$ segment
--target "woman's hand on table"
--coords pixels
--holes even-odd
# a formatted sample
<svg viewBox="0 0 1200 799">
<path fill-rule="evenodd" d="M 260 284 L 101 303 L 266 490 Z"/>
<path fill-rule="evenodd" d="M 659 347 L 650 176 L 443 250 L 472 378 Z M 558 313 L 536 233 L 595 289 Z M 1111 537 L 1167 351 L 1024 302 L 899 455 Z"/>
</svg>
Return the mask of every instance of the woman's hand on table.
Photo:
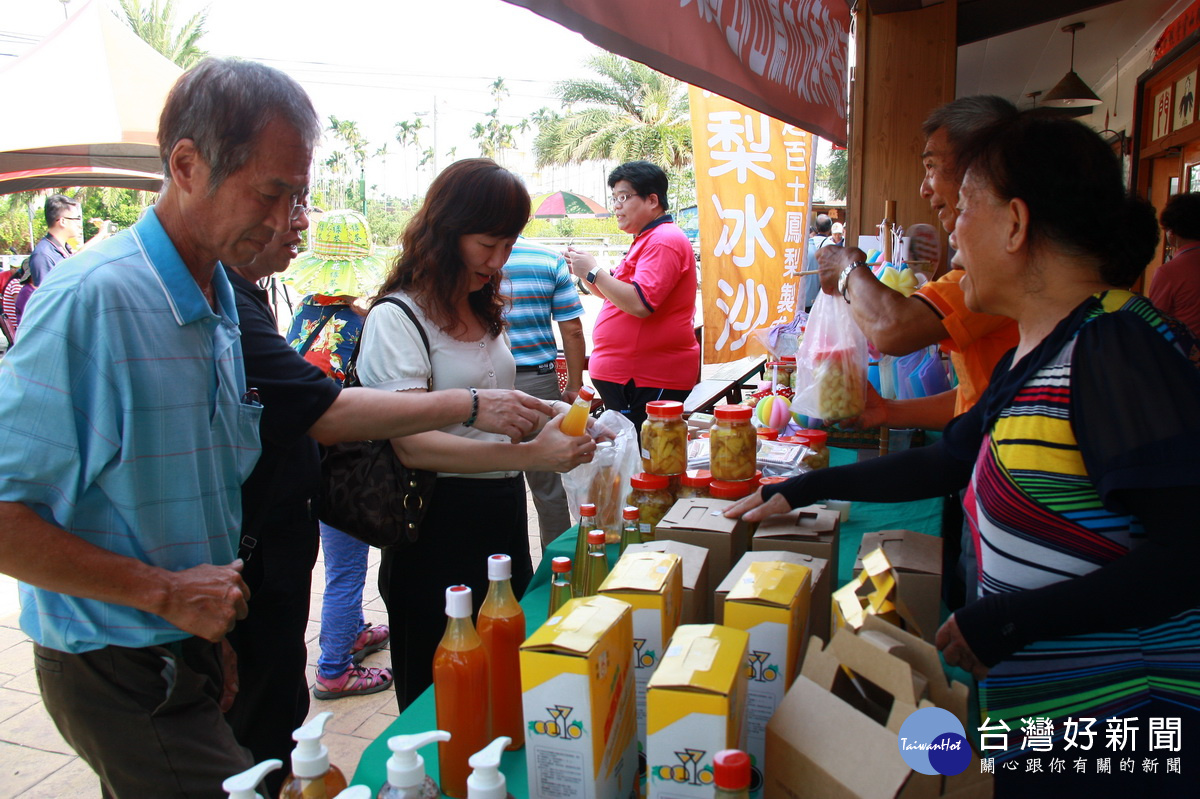
<svg viewBox="0 0 1200 799">
<path fill-rule="evenodd" d="M 764 502 L 761 488 L 752 494 L 738 501 L 724 511 L 724 516 L 731 518 L 740 518 L 748 522 L 758 522 L 773 515 L 786 513 L 792 509 L 782 493 L 777 493 L 769 500 Z"/>
<path fill-rule="evenodd" d="M 547 416 L 553 415 L 554 411 L 551 404 L 520 391 L 503 389 L 477 389 L 479 407 L 474 427 L 482 431 L 506 435 L 516 444 L 541 425 Z"/>
<path fill-rule="evenodd" d="M 569 471 L 579 464 L 591 461 L 597 445 L 590 435 L 568 436 L 560 430 L 564 415 L 557 415 L 550 419 L 537 437 L 523 446 L 531 448 L 529 454 L 531 462 L 526 466 L 525 471 L 544 471 L 565 472 Z"/>
<path fill-rule="evenodd" d="M 963 636 L 958 626 L 955 616 L 952 614 L 936 633 L 935 644 L 942 653 L 944 660 L 948 665 L 955 666 L 969 672 L 978 680 L 985 679 L 990 669 L 980 662 Z"/>
</svg>

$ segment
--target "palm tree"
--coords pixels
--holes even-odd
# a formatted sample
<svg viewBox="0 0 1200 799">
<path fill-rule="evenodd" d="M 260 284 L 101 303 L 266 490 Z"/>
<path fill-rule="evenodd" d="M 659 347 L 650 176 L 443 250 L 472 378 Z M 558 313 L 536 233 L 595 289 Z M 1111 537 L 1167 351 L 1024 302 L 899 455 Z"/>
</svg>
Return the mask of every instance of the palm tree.
<svg viewBox="0 0 1200 799">
<path fill-rule="evenodd" d="M 692 161 L 692 139 L 686 85 L 644 65 L 612 54 L 601 54 L 590 58 L 585 64 L 597 74 L 598 78 L 562 81 L 555 86 L 555 94 L 568 106 L 583 106 L 560 117 L 552 112 L 540 112 L 533 118 L 538 127 L 534 148 L 539 167 L 602 160 L 620 161 L 650 160 L 672 171 L 679 171 Z"/>
<path fill-rule="evenodd" d="M 149 0 L 149 5 L 144 7 L 141 0 L 119 0 L 126 22 L 133 31 L 157 51 L 183 69 L 192 67 L 207 56 L 208 52 L 200 47 L 199 42 L 206 35 L 207 10 L 199 11 L 177 28 L 175 20 L 175 0 Z"/>
</svg>

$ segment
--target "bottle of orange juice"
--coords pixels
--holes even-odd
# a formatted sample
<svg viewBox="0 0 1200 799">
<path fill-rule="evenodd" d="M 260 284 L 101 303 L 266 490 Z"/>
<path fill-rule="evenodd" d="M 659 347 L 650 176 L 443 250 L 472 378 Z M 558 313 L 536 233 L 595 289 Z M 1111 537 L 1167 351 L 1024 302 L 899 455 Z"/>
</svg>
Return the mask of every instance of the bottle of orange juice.
<svg viewBox="0 0 1200 799">
<path fill-rule="evenodd" d="M 511 739 L 506 749 L 515 751 L 524 745 L 524 726 L 519 658 L 519 647 L 525 639 L 526 626 L 524 613 L 513 592 L 511 585 L 512 560 L 509 555 L 497 554 L 489 557 L 487 562 L 489 589 L 477 619 L 478 633 L 488 654 L 492 719 L 490 736 L 494 737 L 505 736 Z"/>
<path fill-rule="evenodd" d="M 564 434 L 572 436 L 580 436 L 586 432 L 587 419 L 591 411 L 591 403 L 594 397 L 594 390 L 587 386 L 582 386 L 579 391 L 577 397 L 563 419 L 561 429 Z"/>
<path fill-rule="evenodd" d="M 487 653 L 471 621 L 472 609 L 472 591 L 467 585 L 455 585 L 446 590 L 447 627 L 434 656 L 433 673 L 437 726 L 452 735 L 449 741 L 439 743 L 439 773 L 442 792 L 456 799 L 466 799 L 469 770 L 469 757 L 489 743 L 490 708 L 489 666 Z"/>
</svg>

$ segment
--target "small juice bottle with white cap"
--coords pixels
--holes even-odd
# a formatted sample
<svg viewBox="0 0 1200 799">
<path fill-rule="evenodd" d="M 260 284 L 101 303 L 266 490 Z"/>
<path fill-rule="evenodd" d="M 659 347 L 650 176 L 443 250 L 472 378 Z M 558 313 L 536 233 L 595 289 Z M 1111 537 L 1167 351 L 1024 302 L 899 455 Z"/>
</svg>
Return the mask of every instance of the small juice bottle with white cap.
<svg viewBox="0 0 1200 799">
<path fill-rule="evenodd" d="M 293 737 L 298 743 L 291 755 L 292 772 L 284 782 L 279 799 L 332 799 L 347 788 L 347 782 L 341 770 L 330 762 L 328 749 L 321 743 L 325 725 L 332 716 L 331 712 L 322 712 L 294 732 Z"/>
<path fill-rule="evenodd" d="M 437 785 L 426 772 L 424 759 L 416 750 L 431 743 L 451 740 L 451 735 L 445 731 L 437 730 L 410 735 L 397 735 L 388 739 L 388 745 L 393 753 L 386 764 L 387 780 L 377 793 L 377 799 L 438 799 L 441 795 Z"/>
<path fill-rule="evenodd" d="M 467 799 L 514 799 L 507 791 L 505 775 L 499 770 L 501 756 L 505 748 L 511 748 L 509 739 L 505 736 L 500 736 L 483 749 L 469 757 L 469 765 L 473 770 L 467 782 Z"/>
<path fill-rule="evenodd" d="M 434 656 L 433 673 L 437 726 L 451 734 L 450 741 L 439 743 L 439 774 L 442 792 L 455 799 L 465 799 L 469 756 L 481 749 L 488 743 L 490 720 L 488 710 L 490 706 L 489 665 L 487 653 L 471 621 L 472 609 L 472 591 L 467 585 L 456 585 L 446 589 L 447 627 Z"/>
<path fill-rule="evenodd" d="M 524 746 L 524 724 L 519 657 L 519 649 L 526 637 L 525 615 L 513 592 L 511 584 L 512 560 L 509 555 L 497 554 L 489 557 L 487 562 L 489 589 L 477 619 L 478 633 L 488 654 L 489 664 L 491 707 L 491 736 L 503 735 L 510 739 L 509 748 L 515 750 Z"/>
</svg>

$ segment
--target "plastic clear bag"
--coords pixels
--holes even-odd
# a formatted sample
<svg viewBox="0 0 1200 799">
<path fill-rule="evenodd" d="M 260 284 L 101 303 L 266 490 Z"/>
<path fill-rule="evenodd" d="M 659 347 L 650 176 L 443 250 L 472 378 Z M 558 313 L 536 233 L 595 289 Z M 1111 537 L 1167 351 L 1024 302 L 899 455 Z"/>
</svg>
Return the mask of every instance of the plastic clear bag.
<svg viewBox="0 0 1200 799">
<path fill-rule="evenodd" d="M 633 425 L 623 414 L 608 409 L 589 427 L 589 433 L 599 441 L 593 461 L 581 464 L 562 476 L 573 519 L 578 524 L 580 503 L 594 503 L 597 507 L 596 526 L 603 528 L 609 540 L 620 540 L 622 525 L 622 510 L 630 491 L 630 478 L 641 471 L 641 460 L 636 431 Z"/>
<path fill-rule="evenodd" d="M 865 410 L 867 371 L 867 341 L 842 298 L 822 292 L 813 305 L 804 339 L 797 354 L 796 391 L 791 408 L 798 413 L 828 421 L 835 421 L 857 417 Z"/>
</svg>

